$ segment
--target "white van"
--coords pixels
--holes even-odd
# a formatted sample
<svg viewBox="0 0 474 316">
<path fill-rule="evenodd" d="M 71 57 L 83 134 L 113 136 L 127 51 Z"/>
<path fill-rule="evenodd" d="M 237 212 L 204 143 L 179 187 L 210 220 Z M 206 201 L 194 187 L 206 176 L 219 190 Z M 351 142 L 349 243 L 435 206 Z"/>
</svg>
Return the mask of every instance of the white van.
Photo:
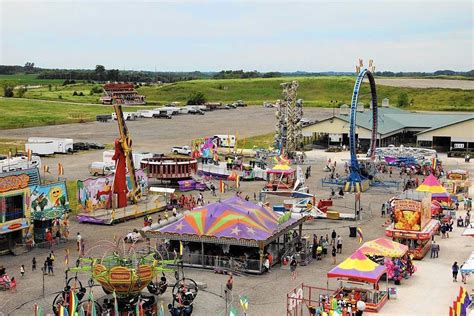
<svg viewBox="0 0 474 316">
<path fill-rule="evenodd" d="M 92 175 L 96 176 L 100 175 L 104 176 L 115 173 L 115 167 L 113 166 L 111 166 L 103 162 L 94 162 L 90 164 L 89 169 L 89 173 Z"/>
<path fill-rule="evenodd" d="M 234 148 L 236 144 L 236 139 L 235 135 L 215 135 L 212 137 L 214 140 L 214 141 L 218 147 L 227 147 Z"/>
</svg>

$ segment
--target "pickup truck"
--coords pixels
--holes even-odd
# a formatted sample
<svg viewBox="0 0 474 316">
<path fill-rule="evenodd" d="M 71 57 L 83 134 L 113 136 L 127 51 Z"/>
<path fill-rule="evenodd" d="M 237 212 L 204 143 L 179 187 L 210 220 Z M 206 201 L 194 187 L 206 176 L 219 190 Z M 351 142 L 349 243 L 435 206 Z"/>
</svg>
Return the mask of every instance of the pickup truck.
<svg viewBox="0 0 474 316">
<path fill-rule="evenodd" d="M 186 155 L 191 155 L 191 150 L 189 146 L 174 146 L 176 147 L 172 147 L 172 152 L 177 155 L 177 154 Z"/>
</svg>

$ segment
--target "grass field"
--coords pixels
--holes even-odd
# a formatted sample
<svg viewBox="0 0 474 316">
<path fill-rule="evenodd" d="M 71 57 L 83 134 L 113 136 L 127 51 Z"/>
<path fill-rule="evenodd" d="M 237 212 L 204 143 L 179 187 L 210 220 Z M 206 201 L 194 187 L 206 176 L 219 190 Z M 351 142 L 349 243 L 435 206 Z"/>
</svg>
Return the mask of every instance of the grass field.
<svg viewBox="0 0 474 316">
<path fill-rule="evenodd" d="M 231 102 L 241 99 L 251 105 L 261 105 L 266 101 L 271 102 L 283 98 L 280 83 L 294 79 L 298 80 L 300 84 L 297 97 L 305 99 L 305 106 L 328 107 L 333 106 L 330 100 L 338 100 L 337 104 L 350 103 L 354 81 L 353 77 L 302 77 L 298 78 L 237 79 L 223 80 L 196 80 L 163 85 L 143 86 L 137 90 L 146 96 L 149 104 L 163 104 L 178 101 L 184 105 L 192 92 L 203 92 L 209 101 Z M 379 103 L 385 98 L 389 98 L 392 105 L 395 105 L 399 95 L 402 91 L 407 93 L 410 101 L 414 103 L 408 109 L 421 110 L 474 110 L 474 90 L 447 89 L 435 88 L 415 88 L 395 87 L 378 85 L 377 88 Z M 25 98 L 83 103 L 98 103 L 101 94 L 89 95 L 93 84 L 76 84 L 67 86 L 53 85 L 51 92 L 47 86 L 39 88 L 30 89 L 25 93 Z M 360 101 L 369 105 L 370 97 L 368 85 L 364 84 L 360 92 Z M 73 96 L 74 91 L 81 93 L 85 96 Z"/>
<path fill-rule="evenodd" d="M 8 155 L 9 151 L 11 151 L 13 155 L 14 153 L 15 155 L 15 150 L 22 152 L 24 151 L 24 146 L 25 142 L 21 140 L 7 139 L 0 139 L 0 155 Z"/>
<path fill-rule="evenodd" d="M 237 148 L 253 149 L 254 148 L 268 148 L 272 146 L 274 142 L 274 134 L 272 133 L 268 133 L 270 134 L 265 134 L 246 138 L 237 140 Z"/>
<path fill-rule="evenodd" d="M 52 84 L 61 85 L 64 81 L 65 80 L 59 79 L 37 79 L 37 74 L 25 74 L 5 75 L 1 74 L 0 77 L 0 82 L 5 81 L 13 82 L 19 85 L 45 85 Z"/>
<path fill-rule="evenodd" d="M 272 101 L 282 98 L 280 83 L 291 80 L 293 78 L 270 78 L 266 79 L 211 80 L 198 80 L 178 83 L 162 86 L 141 87 L 139 91 L 147 96 L 147 100 L 162 103 L 174 101 L 186 102 L 188 96 L 195 90 L 204 93 L 210 101 L 232 102 L 240 98 L 250 104 L 262 105 L 266 101 Z M 389 98 L 392 104 L 395 104 L 399 94 L 403 91 L 408 94 L 409 100 L 413 100 L 413 105 L 409 109 L 428 110 L 474 110 L 474 91 L 468 90 L 430 88 L 426 89 L 383 86 L 379 85 L 377 89 L 379 104 L 383 98 Z M 350 103 L 354 82 L 352 77 L 305 77 L 296 79 L 300 84 L 297 97 L 304 99 L 304 106 L 331 107 L 331 100 L 336 100 L 340 103 Z M 360 101 L 366 104 L 370 102 L 369 86 L 365 83 L 360 92 Z"/>
<path fill-rule="evenodd" d="M 113 112 L 112 106 L 111 108 L 98 105 L 82 105 L 54 102 L 49 101 L 7 98 L 0 98 L 0 111 L 2 114 L 0 118 L 0 129 L 8 129 L 60 124 L 86 122 L 95 120 L 95 116 L 99 114 L 109 114 Z M 124 111 L 135 111 L 143 107 L 124 107 Z"/>
</svg>

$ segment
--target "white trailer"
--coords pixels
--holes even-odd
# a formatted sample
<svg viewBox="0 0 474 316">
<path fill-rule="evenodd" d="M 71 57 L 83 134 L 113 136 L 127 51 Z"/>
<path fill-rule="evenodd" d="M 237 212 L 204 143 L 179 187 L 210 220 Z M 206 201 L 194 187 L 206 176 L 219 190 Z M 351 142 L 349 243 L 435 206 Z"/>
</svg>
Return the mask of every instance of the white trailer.
<svg viewBox="0 0 474 316">
<path fill-rule="evenodd" d="M 33 154 L 41 156 L 52 155 L 54 154 L 57 147 L 57 144 L 51 141 L 47 142 L 41 142 L 25 143 L 25 150 L 27 153 L 30 149 Z"/>
<path fill-rule="evenodd" d="M 214 141 L 218 147 L 227 147 L 234 148 L 236 144 L 236 139 L 235 135 L 214 135 L 213 137 Z"/>
<path fill-rule="evenodd" d="M 28 137 L 28 144 L 52 144 L 53 153 L 73 153 L 73 139 L 63 138 L 41 137 Z M 36 149 L 41 151 L 41 147 L 44 152 L 48 152 L 51 145 L 41 145 Z M 32 150 L 33 153 L 38 153 L 36 152 Z M 50 154 L 48 153 L 44 153 L 45 155 Z"/>
<path fill-rule="evenodd" d="M 138 113 L 132 112 L 123 112 L 123 116 L 126 121 L 132 120 L 136 120 L 139 115 Z M 111 115 L 113 120 L 117 120 L 117 117 L 115 112 L 114 111 Z"/>
<path fill-rule="evenodd" d="M 144 159 L 148 158 L 152 158 L 154 155 L 153 153 L 145 152 L 133 152 L 133 158 L 135 170 L 140 168 L 140 162 Z M 114 154 L 114 150 L 108 150 L 103 152 L 103 163 L 107 166 L 112 167 L 110 166 L 115 166 L 115 162 L 112 158 Z"/>
<path fill-rule="evenodd" d="M 32 156 L 30 161 L 28 161 L 28 158 L 24 156 L 20 157 L 16 157 L 8 158 L 1 160 L 0 161 L 0 173 L 14 171 L 23 170 L 36 167 L 41 169 L 41 161 L 40 157 L 36 156 Z"/>
</svg>

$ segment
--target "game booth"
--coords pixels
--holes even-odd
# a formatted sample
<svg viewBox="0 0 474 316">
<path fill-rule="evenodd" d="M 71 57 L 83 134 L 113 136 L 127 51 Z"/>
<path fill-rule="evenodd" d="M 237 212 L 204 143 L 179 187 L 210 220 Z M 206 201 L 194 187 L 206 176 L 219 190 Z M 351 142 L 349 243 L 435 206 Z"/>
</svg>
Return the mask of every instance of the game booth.
<svg viewBox="0 0 474 316">
<path fill-rule="evenodd" d="M 394 280 L 396 284 L 399 284 L 402 279 L 408 279 L 416 270 L 416 269 L 412 262 L 409 252 L 408 246 L 390 240 L 382 237 L 377 239 L 366 242 L 358 249 L 370 259 L 378 264 L 383 265 L 387 268 L 387 275 L 390 280 Z"/>
<path fill-rule="evenodd" d="M 442 183 L 442 184 L 450 194 L 467 193 L 470 185 L 469 177 L 469 173 L 464 170 L 459 169 L 453 170 L 447 172 L 446 179 Z"/>
<path fill-rule="evenodd" d="M 296 180 L 296 170 L 292 168 L 286 164 L 277 164 L 271 169 L 267 171 L 268 178 L 267 189 L 275 191 L 282 189 L 284 190 L 288 189 L 292 189 Z"/>
<path fill-rule="evenodd" d="M 348 258 L 327 273 L 327 279 L 337 279 L 339 282 L 339 288 L 331 295 L 338 300 L 342 300 L 345 305 L 349 304 L 355 307 L 358 301 L 364 301 L 367 312 L 378 312 L 388 300 L 388 295 L 387 286 L 384 291 L 379 289 L 380 278 L 387 273 L 386 267 L 378 264 L 369 259 L 362 251 L 358 250 Z"/>
<path fill-rule="evenodd" d="M 391 225 L 387 227 L 385 232 L 386 236 L 391 238 L 395 241 L 407 246 L 414 259 L 422 259 L 430 248 L 431 244 L 431 237 L 438 232 L 440 226 L 439 221 L 431 218 L 431 194 L 428 192 L 421 192 L 413 190 L 409 190 L 394 198 L 391 203 L 393 208 L 394 217 L 394 221 Z"/>
</svg>

